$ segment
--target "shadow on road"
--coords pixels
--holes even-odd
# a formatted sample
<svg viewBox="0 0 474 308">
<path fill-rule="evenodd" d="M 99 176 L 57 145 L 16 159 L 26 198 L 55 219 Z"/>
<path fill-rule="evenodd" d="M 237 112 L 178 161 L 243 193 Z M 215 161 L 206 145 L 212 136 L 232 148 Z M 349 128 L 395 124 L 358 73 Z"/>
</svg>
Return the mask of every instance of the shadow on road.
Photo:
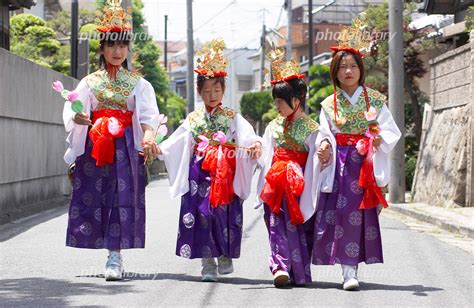
<svg viewBox="0 0 474 308">
<path fill-rule="evenodd" d="M 113 283 L 104 285 L 82 282 L 78 283 L 65 280 L 59 280 L 33 277 L 35 278 L 8 279 L 0 280 L 0 306 L 5 306 L 9 307 L 14 306 L 64 306 L 71 305 L 67 297 L 86 295 L 84 296 L 97 295 L 111 295 L 138 291 L 129 285 Z"/>
<path fill-rule="evenodd" d="M 420 296 L 428 296 L 428 292 L 443 291 L 445 290 L 441 288 L 431 287 L 426 287 L 422 285 L 392 285 L 384 284 L 368 283 L 360 282 L 360 291 L 373 291 L 377 290 L 392 291 L 404 291 L 413 292 L 413 295 Z M 308 288 L 321 289 L 342 289 L 342 283 L 324 282 L 313 282 L 312 284 L 307 286 Z"/>
</svg>

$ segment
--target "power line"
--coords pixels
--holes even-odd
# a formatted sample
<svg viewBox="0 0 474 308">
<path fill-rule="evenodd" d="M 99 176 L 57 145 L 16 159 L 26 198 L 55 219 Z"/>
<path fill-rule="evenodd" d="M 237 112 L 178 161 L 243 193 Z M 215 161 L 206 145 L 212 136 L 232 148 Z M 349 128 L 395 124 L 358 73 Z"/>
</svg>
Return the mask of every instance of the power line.
<svg viewBox="0 0 474 308">
<path fill-rule="evenodd" d="M 235 0 L 230 0 L 232 1 L 221 10 L 206 21 L 197 28 L 194 29 L 193 32 L 194 33 L 201 29 L 202 28 L 214 19 L 219 15 L 226 10 L 231 6 L 235 4 Z M 181 41 L 185 39 L 187 37 L 183 37 L 175 42 L 175 43 L 170 45 L 168 48 L 170 48 L 177 45 Z"/>
</svg>

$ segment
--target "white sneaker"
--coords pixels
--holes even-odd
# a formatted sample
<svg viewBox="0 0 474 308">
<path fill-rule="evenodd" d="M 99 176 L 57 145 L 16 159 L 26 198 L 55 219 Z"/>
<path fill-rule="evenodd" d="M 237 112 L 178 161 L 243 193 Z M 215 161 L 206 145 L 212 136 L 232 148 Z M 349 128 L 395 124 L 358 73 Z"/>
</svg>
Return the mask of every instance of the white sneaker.
<svg viewBox="0 0 474 308">
<path fill-rule="evenodd" d="M 342 267 L 343 275 L 343 289 L 346 290 L 354 290 L 359 288 L 359 283 L 357 275 L 358 266 L 345 265 L 343 264 L 340 266 Z"/>
<path fill-rule="evenodd" d="M 282 270 L 278 270 L 273 274 L 274 278 L 273 282 L 275 287 L 282 287 L 288 282 L 289 278 L 289 274 L 286 272 Z"/>
<path fill-rule="evenodd" d="M 203 258 L 204 259 L 201 259 L 202 264 L 202 268 L 201 275 L 202 273 L 202 278 L 201 280 L 205 282 L 217 282 L 217 266 L 216 262 L 214 258 Z"/>
<path fill-rule="evenodd" d="M 348 291 L 353 290 L 355 290 L 359 288 L 359 283 L 357 279 L 358 278 L 350 278 L 350 279 L 344 282 L 343 285 L 343 289 Z"/>
<path fill-rule="evenodd" d="M 122 259 L 120 252 L 112 251 L 109 254 L 108 259 L 106 264 L 105 279 L 107 281 L 115 281 L 122 280 L 124 269 Z"/>
<path fill-rule="evenodd" d="M 218 257 L 218 270 L 219 274 L 223 275 L 232 273 L 234 271 L 233 267 L 233 263 L 231 258 L 223 257 L 225 256 L 222 256 Z"/>
</svg>

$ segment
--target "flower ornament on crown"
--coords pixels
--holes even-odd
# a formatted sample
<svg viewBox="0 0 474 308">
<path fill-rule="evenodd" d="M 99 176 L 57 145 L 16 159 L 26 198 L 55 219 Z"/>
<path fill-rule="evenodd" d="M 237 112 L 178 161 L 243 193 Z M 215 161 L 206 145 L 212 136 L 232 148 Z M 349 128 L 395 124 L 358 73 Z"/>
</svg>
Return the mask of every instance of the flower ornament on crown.
<svg viewBox="0 0 474 308">
<path fill-rule="evenodd" d="M 300 66 L 298 62 L 294 60 L 285 61 L 285 51 L 281 48 L 277 48 L 267 54 L 267 59 L 269 59 L 271 63 L 271 67 L 274 79 L 271 82 L 271 86 L 281 82 L 286 82 L 293 79 L 301 79 L 305 77 L 305 75 L 300 73 Z"/>
<path fill-rule="evenodd" d="M 371 33 L 368 28 L 366 22 L 366 17 L 364 13 L 362 13 L 354 19 L 351 26 L 347 26 L 342 28 L 338 42 L 338 46 L 331 47 L 331 51 L 332 50 L 336 52 L 341 51 L 345 51 L 353 53 L 363 57 L 365 56 L 365 54 L 370 52 L 371 44 Z"/>
<path fill-rule="evenodd" d="M 102 11 L 98 11 L 96 14 L 97 18 L 96 17 L 97 29 L 98 31 L 103 33 L 108 32 L 124 32 L 132 30 L 132 9 L 133 8 L 129 7 L 125 10 L 122 6 L 122 0 L 107 0 Z"/>
<path fill-rule="evenodd" d="M 204 45 L 201 50 L 196 53 L 198 57 L 197 60 L 197 67 L 194 71 L 198 74 L 209 78 L 214 77 L 223 77 L 227 76 L 226 69 L 228 65 L 228 61 L 223 55 L 225 48 L 225 43 L 223 39 L 214 39 Z"/>
</svg>

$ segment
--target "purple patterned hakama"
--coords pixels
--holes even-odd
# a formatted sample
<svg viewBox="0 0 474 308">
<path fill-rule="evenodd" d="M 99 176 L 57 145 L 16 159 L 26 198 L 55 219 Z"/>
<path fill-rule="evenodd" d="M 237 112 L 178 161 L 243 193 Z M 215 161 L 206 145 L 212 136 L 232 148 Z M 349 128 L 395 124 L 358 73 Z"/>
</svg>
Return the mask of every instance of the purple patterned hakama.
<svg viewBox="0 0 474 308">
<path fill-rule="evenodd" d="M 363 158 L 358 152 L 355 145 L 351 146 L 337 146 L 335 179 L 332 193 L 321 193 L 315 220 L 315 234 L 313 254 L 313 263 L 317 265 L 332 265 L 336 263 L 354 266 L 363 261 L 367 264 L 376 263 L 383 263 L 382 244 L 377 208 L 359 210 L 364 190 L 358 185 L 358 181 Z"/>
<path fill-rule="evenodd" d="M 176 251 L 176 255 L 186 258 L 210 258 L 224 256 L 228 258 L 239 258 L 242 238 L 242 226 L 243 222 L 242 209 L 242 200 L 237 196 L 233 199 L 232 203 L 214 208 L 210 206 L 209 198 L 210 186 L 210 177 L 209 173 L 201 168 L 203 158 L 193 154 L 190 164 L 189 179 L 189 191 L 182 198 L 179 220 L 179 227 Z"/>
<path fill-rule="evenodd" d="M 299 284 L 311 283 L 311 258 L 308 246 L 305 232 L 303 224 L 295 225 L 291 222 L 286 201 L 284 200 L 279 214 L 272 212 L 268 206 L 264 204 L 264 217 L 269 235 L 270 248 L 271 252 L 269 259 L 269 266 L 272 273 L 279 269 L 287 272 L 294 283 Z"/>
<path fill-rule="evenodd" d="M 145 240 L 145 184 L 146 176 L 143 158 L 134 147 L 133 130 L 131 126 L 124 129 L 124 136 L 115 140 L 115 156 L 113 164 L 97 167 L 95 159 L 91 157 L 92 143 L 87 136 L 85 153 L 76 159 L 73 183 L 72 199 L 70 204 L 67 233 L 66 245 L 71 247 L 97 249 L 103 248 L 113 250 L 136 248 L 144 248 Z"/>
</svg>

